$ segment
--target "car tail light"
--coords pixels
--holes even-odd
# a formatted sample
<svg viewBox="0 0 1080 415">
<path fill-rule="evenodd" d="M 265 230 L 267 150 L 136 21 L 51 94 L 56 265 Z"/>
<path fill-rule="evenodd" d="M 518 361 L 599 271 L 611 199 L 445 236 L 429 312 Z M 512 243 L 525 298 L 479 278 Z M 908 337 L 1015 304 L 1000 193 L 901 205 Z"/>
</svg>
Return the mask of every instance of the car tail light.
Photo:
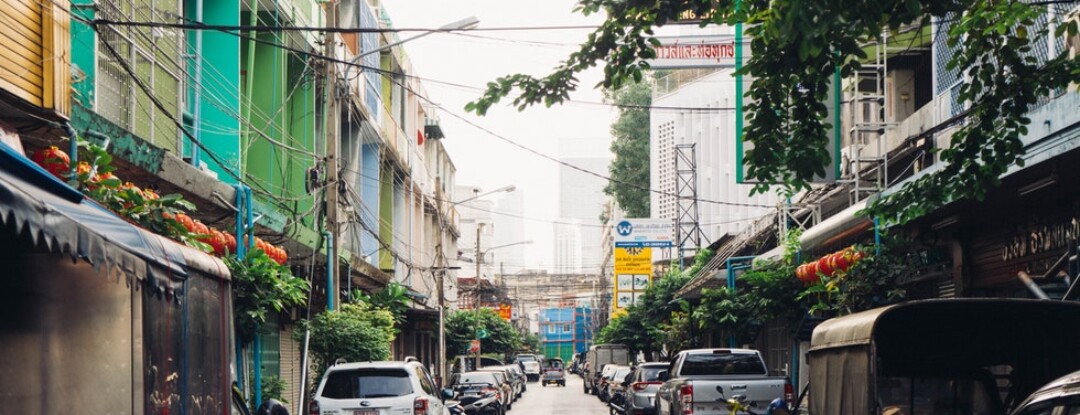
<svg viewBox="0 0 1080 415">
<path fill-rule="evenodd" d="M 643 391 L 650 385 L 659 385 L 663 382 L 635 382 L 630 385 L 634 391 L 639 392 Z"/>
<path fill-rule="evenodd" d="M 786 402 L 790 405 L 794 403 L 794 394 L 793 385 L 789 382 L 784 385 L 784 398 Z"/>
<path fill-rule="evenodd" d="M 682 409 L 682 414 L 687 415 L 693 415 L 693 386 L 690 384 L 685 384 L 680 387 L 679 392 L 679 397 Z"/>
<path fill-rule="evenodd" d="M 429 404 L 427 398 L 419 397 L 414 400 L 414 415 L 427 415 L 428 409 Z"/>
<path fill-rule="evenodd" d="M 310 404 L 309 409 L 309 414 L 312 415 L 320 415 L 320 407 L 318 403 L 318 402 L 313 400 Z"/>
</svg>

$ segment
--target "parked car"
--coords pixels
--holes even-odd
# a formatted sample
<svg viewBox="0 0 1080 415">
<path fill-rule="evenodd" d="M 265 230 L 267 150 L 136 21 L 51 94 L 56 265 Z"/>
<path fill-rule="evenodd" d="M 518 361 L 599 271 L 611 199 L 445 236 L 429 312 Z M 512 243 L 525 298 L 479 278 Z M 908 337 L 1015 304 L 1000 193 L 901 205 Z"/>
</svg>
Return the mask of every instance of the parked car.
<svg viewBox="0 0 1080 415">
<path fill-rule="evenodd" d="M 597 395 L 602 402 L 608 402 L 610 397 L 609 393 L 610 391 L 609 384 L 616 381 L 615 378 L 616 373 L 621 371 L 625 374 L 629 372 L 629 366 L 610 364 L 603 368 L 600 380 L 597 386 Z"/>
<path fill-rule="evenodd" d="M 601 372 L 605 366 L 610 364 L 623 365 L 630 365 L 630 356 L 628 346 L 620 344 L 601 344 L 591 346 L 586 356 L 586 369 L 583 375 L 584 382 L 583 389 L 585 393 L 590 393 L 595 395 L 599 394 L 598 385 L 600 381 Z"/>
<path fill-rule="evenodd" d="M 727 406 L 727 401 L 738 396 L 750 407 L 764 408 L 776 399 L 791 401 L 793 391 L 787 378 L 769 376 L 766 366 L 759 352 L 751 349 L 695 349 L 680 351 L 671 362 L 668 369 L 657 375 L 664 382 L 657 391 L 655 406 L 659 415 L 678 415 L 692 413 L 696 415 L 725 415 L 732 412 Z"/>
<path fill-rule="evenodd" d="M 515 399 L 514 394 L 514 388 L 511 381 L 507 376 L 505 372 L 501 370 L 489 368 L 485 368 L 477 372 L 486 372 L 493 373 L 498 382 L 501 391 L 502 401 L 505 410 L 510 410 Z"/>
<path fill-rule="evenodd" d="M 458 356 L 454 358 L 451 368 L 451 373 L 462 373 L 477 370 L 476 365 L 476 360 L 475 356 Z M 481 368 L 495 366 L 501 366 L 506 363 L 494 358 L 482 356 L 480 362 Z"/>
<path fill-rule="evenodd" d="M 524 373 L 520 366 L 512 364 L 502 366 L 509 369 L 513 373 L 516 378 L 520 380 L 520 389 L 518 392 L 519 399 L 523 393 L 527 390 L 527 377 Z"/>
<path fill-rule="evenodd" d="M 541 374 L 540 365 L 540 357 L 533 354 L 519 354 L 515 356 L 515 363 L 520 364 L 529 381 L 539 380 Z"/>
<path fill-rule="evenodd" d="M 618 405 L 622 405 L 621 401 L 622 397 L 621 393 L 625 388 L 624 381 L 625 383 L 632 371 L 632 367 L 628 366 L 617 366 L 604 386 L 606 387 L 603 393 L 604 396 L 609 403 L 614 403 Z"/>
<path fill-rule="evenodd" d="M 495 373 L 491 372 L 467 372 L 453 374 L 448 388 L 452 397 L 460 402 L 466 415 L 505 415 L 502 396 L 503 390 L 500 386 Z"/>
<path fill-rule="evenodd" d="M 518 378 L 515 372 L 506 365 L 501 366 L 495 366 L 482 368 L 478 371 L 489 371 L 502 373 L 511 388 L 510 398 L 511 402 L 516 401 L 521 395 L 525 383 L 526 383 L 525 379 Z"/>
<path fill-rule="evenodd" d="M 331 366 L 322 377 L 311 404 L 311 413 L 326 414 L 372 415 L 405 413 L 431 415 L 449 415 L 441 394 L 424 365 L 415 360 L 406 362 L 397 361 L 346 363 Z"/>
<path fill-rule="evenodd" d="M 663 382 L 659 381 L 658 374 L 668 368 L 668 363 L 644 363 L 635 367 L 628 379 L 628 386 L 622 391 L 621 407 L 614 410 L 627 415 L 655 415 L 655 394 Z"/>
</svg>

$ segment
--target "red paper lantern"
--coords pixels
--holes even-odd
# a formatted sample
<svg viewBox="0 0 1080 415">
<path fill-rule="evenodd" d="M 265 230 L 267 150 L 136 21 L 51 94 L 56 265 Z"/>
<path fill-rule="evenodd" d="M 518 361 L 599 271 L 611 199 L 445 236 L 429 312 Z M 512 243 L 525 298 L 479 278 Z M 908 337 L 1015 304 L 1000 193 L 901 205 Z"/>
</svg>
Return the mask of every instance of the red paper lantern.
<svg viewBox="0 0 1080 415">
<path fill-rule="evenodd" d="M 830 256 L 824 256 L 817 261 L 817 269 L 820 274 L 831 277 L 834 273 L 835 270 L 830 262 Z"/>
<path fill-rule="evenodd" d="M 33 153 L 32 160 L 36 163 L 57 177 L 65 179 L 70 167 L 70 157 L 56 146 L 50 146 Z"/>
</svg>

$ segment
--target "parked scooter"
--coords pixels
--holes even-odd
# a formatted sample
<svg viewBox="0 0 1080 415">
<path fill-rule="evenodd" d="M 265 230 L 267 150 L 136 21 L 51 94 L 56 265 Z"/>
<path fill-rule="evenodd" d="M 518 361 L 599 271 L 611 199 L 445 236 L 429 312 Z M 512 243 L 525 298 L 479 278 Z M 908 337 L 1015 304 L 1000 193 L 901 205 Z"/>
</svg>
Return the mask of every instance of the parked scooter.
<svg viewBox="0 0 1080 415">
<path fill-rule="evenodd" d="M 505 410 L 502 406 L 497 390 L 492 388 L 486 384 L 460 384 L 454 386 L 453 394 L 464 415 L 505 415 Z"/>
<path fill-rule="evenodd" d="M 745 413 L 751 415 L 789 415 L 790 411 L 785 401 L 781 398 L 777 398 L 771 402 L 764 413 L 760 412 L 755 412 L 756 404 L 752 402 L 748 403 L 746 395 L 734 395 L 730 398 L 726 399 L 726 406 L 732 415 Z"/>
</svg>

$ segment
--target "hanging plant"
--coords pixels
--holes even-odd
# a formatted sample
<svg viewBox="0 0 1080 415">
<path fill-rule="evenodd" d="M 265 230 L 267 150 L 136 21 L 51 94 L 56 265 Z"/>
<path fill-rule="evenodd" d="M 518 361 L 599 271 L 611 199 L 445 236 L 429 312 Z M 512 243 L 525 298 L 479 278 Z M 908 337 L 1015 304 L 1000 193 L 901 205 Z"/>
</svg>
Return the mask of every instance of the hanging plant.
<svg viewBox="0 0 1080 415">
<path fill-rule="evenodd" d="M 242 260 L 229 256 L 225 256 L 225 262 L 231 272 L 233 284 L 234 308 L 238 330 L 244 342 L 250 341 L 257 330 L 266 323 L 271 313 L 280 312 L 287 308 L 305 304 L 310 287 L 307 281 L 293 276 L 289 269 L 268 257 L 264 251 L 252 249 Z"/>
<path fill-rule="evenodd" d="M 826 314 L 847 314 L 872 308 L 902 300 L 906 295 L 905 290 L 899 286 L 898 281 L 900 277 L 917 271 L 907 256 L 897 249 L 897 241 L 882 246 L 879 253 L 871 255 L 873 247 L 853 246 L 841 251 L 826 256 L 811 264 L 828 263 L 833 272 L 827 273 L 818 270 L 816 277 L 806 278 L 807 287 L 796 297 L 800 300 L 812 302 L 811 311 L 822 312 Z"/>
</svg>

